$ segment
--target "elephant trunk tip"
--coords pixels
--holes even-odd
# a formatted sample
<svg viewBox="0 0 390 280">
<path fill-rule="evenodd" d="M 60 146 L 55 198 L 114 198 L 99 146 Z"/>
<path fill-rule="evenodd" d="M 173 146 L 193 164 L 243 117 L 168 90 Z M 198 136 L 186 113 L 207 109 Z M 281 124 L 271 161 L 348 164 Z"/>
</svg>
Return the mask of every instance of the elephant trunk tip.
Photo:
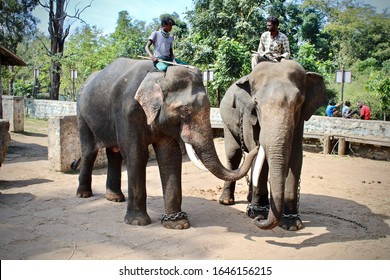
<svg viewBox="0 0 390 280">
<path fill-rule="evenodd" d="M 254 218 L 253 223 L 259 228 L 263 230 L 270 230 L 274 228 L 279 225 L 280 222 L 277 220 L 269 220 L 269 219 L 262 222 L 259 220 L 261 219 L 259 215 L 258 217 Z"/>
</svg>

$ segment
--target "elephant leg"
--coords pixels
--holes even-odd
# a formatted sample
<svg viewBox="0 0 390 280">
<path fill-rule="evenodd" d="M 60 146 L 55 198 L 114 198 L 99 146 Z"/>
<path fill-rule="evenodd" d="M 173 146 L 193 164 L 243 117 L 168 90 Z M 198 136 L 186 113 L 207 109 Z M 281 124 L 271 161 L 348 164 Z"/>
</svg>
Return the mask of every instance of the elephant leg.
<svg viewBox="0 0 390 280">
<path fill-rule="evenodd" d="M 182 170 L 182 156 L 180 146 L 177 140 L 166 136 L 163 140 L 153 145 L 158 163 L 163 192 L 165 213 L 162 218 L 161 222 L 164 227 L 171 229 L 188 229 L 190 226 L 186 213 L 181 210 L 182 200 L 182 182 L 181 178 Z"/>
<path fill-rule="evenodd" d="M 290 160 L 288 176 L 287 175 L 286 181 L 284 199 L 284 214 L 280 225 L 283 229 L 291 231 L 295 231 L 304 228 L 303 223 L 299 216 L 298 210 L 298 192 L 300 180 L 302 165 L 303 156 L 302 151 L 302 137 L 296 137 L 297 140 L 294 139 L 292 151 Z"/>
<path fill-rule="evenodd" d="M 267 219 L 268 215 L 269 207 L 268 187 L 267 185 L 268 181 L 268 177 L 269 167 L 267 161 L 265 161 L 259 176 L 258 183 L 257 187 L 252 186 L 253 178 L 251 180 L 251 190 L 252 188 L 251 197 L 248 193 L 248 200 L 250 203 L 247 208 L 246 212 L 249 217 L 254 218 L 259 216 L 263 219 Z M 253 175 L 253 170 L 252 173 Z"/>
<path fill-rule="evenodd" d="M 79 184 L 76 193 L 77 196 L 83 198 L 91 197 L 93 195 L 91 186 L 92 182 L 92 174 L 94 163 L 98 154 L 98 150 L 95 146 L 95 141 L 92 133 L 89 128 L 81 118 L 79 120 L 80 140 L 81 152 L 81 156 L 80 171 L 78 181 L 79 179 Z"/>
<path fill-rule="evenodd" d="M 239 144 L 233 136 L 231 131 L 225 127 L 224 130 L 225 152 L 226 152 L 227 168 L 233 170 L 238 168 L 242 158 L 242 152 Z M 235 205 L 235 198 L 234 194 L 236 185 L 236 181 L 225 181 L 222 192 L 219 198 L 219 203 L 225 205 Z"/>
<path fill-rule="evenodd" d="M 134 225 L 138 225 L 142 226 L 150 224 L 151 220 L 146 210 L 146 167 L 149 155 L 147 146 L 136 145 L 137 140 L 136 136 L 135 138 L 128 140 L 133 142 L 134 148 L 130 150 L 124 158 L 126 165 L 128 176 L 128 198 L 127 211 L 124 220 L 127 224 Z M 123 155 L 127 153 L 122 153 Z"/>
<path fill-rule="evenodd" d="M 113 152 L 110 148 L 106 148 L 106 153 L 108 161 L 108 170 L 106 184 L 106 194 L 105 196 L 107 200 L 117 202 L 122 202 L 126 200 L 121 190 L 121 170 L 123 158 L 120 152 Z"/>
</svg>

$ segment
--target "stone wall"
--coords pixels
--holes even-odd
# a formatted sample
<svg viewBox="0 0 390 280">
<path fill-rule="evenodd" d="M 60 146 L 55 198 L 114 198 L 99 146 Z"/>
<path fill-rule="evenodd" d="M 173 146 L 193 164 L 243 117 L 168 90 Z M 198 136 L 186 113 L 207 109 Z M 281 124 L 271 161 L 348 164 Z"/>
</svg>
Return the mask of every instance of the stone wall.
<svg viewBox="0 0 390 280">
<path fill-rule="evenodd" d="M 76 102 L 67 101 L 47 100 L 41 100 L 25 98 L 25 114 L 32 118 L 44 119 L 48 119 L 54 116 L 59 116 L 76 115 L 77 113 L 76 106 Z"/>
</svg>

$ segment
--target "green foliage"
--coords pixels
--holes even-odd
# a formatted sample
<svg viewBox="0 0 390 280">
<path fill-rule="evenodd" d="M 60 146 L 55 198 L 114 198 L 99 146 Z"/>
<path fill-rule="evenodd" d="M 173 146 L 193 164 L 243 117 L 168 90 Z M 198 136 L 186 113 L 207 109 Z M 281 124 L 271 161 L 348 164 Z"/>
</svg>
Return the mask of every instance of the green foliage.
<svg viewBox="0 0 390 280">
<path fill-rule="evenodd" d="M 389 72 L 385 73 L 384 71 L 375 71 L 370 74 L 365 87 L 367 91 L 372 92 L 378 99 L 380 104 L 377 104 L 377 108 L 380 110 L 380 114 L 385 116 L 390 114 L 390 81 Z"/>
<path fill-rule="evenodd" d="M 226 37 L 222 37 L 218 42 L 219 47 L 217 51 L 217 56 L 214 67 L 215 71 L 214 79 L 210 87 L 212 89 L 218 93 L 217 99 L 215 95 L 211 97 L 212 106 L 219 106 L 219 102 L 222 97 L 221 93 L 225 93 L 229 86 L 235 81 L 244 75 L 248 74 L 250 71 L 250 54 L 245 47 L 233 39 Z"/>
<path fill-rule="evenodd" d="M 119 11 L 116 30 L 111 34 L 105 34 L 94 26 L 84 25 L 71 32 L 65 46 L 64 56 L 58 55 L 52 58 L 61 63 L 61 94 L 72 100 L 72 82 L 70 72 L 75 68 L 78 72 L 78 76 L 75 80 L 76 91 L 91 73 L 104 67 L 113 60 L 121 56 L 135 58 L 139 55 L 145 55 L 144 47 L 151 32 L 160 28 L 160 18 L 169 14 L 177 23 L 171 32 L 175 37 L 174 50 L 176 57 L 203 70 L 215 69 L 214 80 L 207 85 L 212 106 L 217 106 L 229 86 L 237 79 L 250 72 L 250 52 L 257 49 L 261 33 L 266 30 L 266 20 L 269 15 L 277 16 L 280 22 L 279 29 L 289 37 L 292 58 L 302 64 L 306 71 L 318 72 L 325 77 L 328 98 L 341 99 L 341 85 L 335 82 L 335 71 L 342 68 L 352 70 L 352 82 L 344 85 L 344 99 L 354 104 L 359 100 L 370 106 L 372 113 L 372 119 L 383 119 L 384 114 L 389 114 L 390 20 L 388 12 L 377 13 L 372 7 L 359 0 L 193 0 L 193 9 L 186 13 L 185 21 L 181 19 L 177 13 L 163 14 L 148 24 L 131 17 L 127 11 Z M 7 95 L 9 81 L 13 79 L 15 92 L 19 95 L 31 95 L 35 81 L 33 75 L 36 66 L 41 71 L 38 80 L 40 95 L 44 97 L 49 90 L 50 82 L 50 60 L 48 47 L 50 42 L 48 37 L 36 32 L 35 20 L 31 15 L 31 9 L 37 4 L 36 0 L 19 1 L 0 1 L 0 37 L 2 44 L 9 43 L 8 48 L 16 46 L 13 42 L 20 42 L 20 38 L 25 39 L 17 46 L 16 53 L 28 63 L 28 67 L 15 67 L 12 71 L 7 67 L 2 67 L 3 89 Z M 324 115 L 324 108 L 320 108 L 316 113 Z M 15 26 L 8 27 L 11 21 L 15 21 Z"/>
<path fill-rule="evenodd" d="M 22 42 L 24 37 L 36 30 L 37 18 L 32 16 L 31 12 L 38 4 L 38 0 L 23 0 L 25 1 L 9 0 L 5 1 L 1 0 L 0 3 L 0 39 L 1 45 L 5 47 L 15 53 L 17 45 Z"/>
</svg>

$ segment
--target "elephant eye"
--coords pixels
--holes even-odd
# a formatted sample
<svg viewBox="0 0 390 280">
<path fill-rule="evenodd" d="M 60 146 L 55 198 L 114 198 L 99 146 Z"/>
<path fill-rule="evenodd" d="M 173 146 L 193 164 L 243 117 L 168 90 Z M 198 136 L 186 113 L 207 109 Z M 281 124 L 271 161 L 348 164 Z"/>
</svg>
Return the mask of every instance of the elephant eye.
<svg viewBox="0 0 390 280">
<path fill-rule="evenodd" d="M 189 106 L 185 105 L 181 107 L 180 110 L 180 116 L 183 118 L 187 118 L 190 114 L 191 116 L 191 108 Z"/>
</svg>

